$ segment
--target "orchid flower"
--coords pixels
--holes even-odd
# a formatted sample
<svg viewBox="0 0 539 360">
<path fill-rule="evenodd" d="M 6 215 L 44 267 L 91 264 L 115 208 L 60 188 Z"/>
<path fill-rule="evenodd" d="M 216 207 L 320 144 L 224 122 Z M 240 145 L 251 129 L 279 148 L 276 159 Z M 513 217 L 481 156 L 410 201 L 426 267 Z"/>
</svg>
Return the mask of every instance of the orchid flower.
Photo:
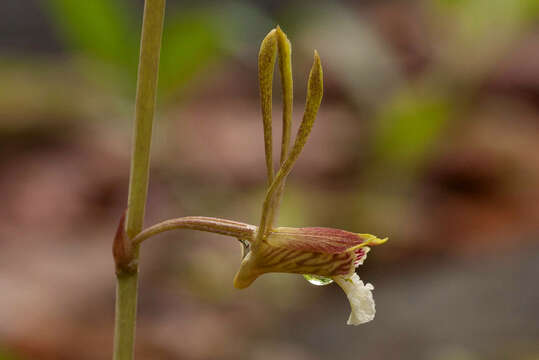
<svg viewBox="0 0 539 360">
<path fill-rule="evenodd" d="M 363 283 L 355 272 L 356 267 L 362 264 L 366 257 L 371 245 L 379 245 L 387 240 L 366 234 L 356 234 L 341 230 L 328 228 L 288 228 L 282 227 L 271 230 L 263 240 L 253 243 L 250 250 L 243 259 L 239 270 L 234 279 L 234 286 L 241 289 L 247 287 L 261 274 L 273 272 L 308 274 L 304 276 L 312 283 L 319 285 L 329 284 L 333 279 L 346 293 L 353 310 L 347 324 L 356 325 L 373 320 L 375 312 L 375 308 L 372 295 L 373 285 Z"/>
<path fill-rule="evenodd" d="M 370 283 L 364 284 L 355 272 L 357 267 L 363 264 L 371 246 L 383 244 L 388 238 L 382 239 L 370 234 L 360 234 L 336 229 L 316 227 L 299 228 L 283 227 L 274 227 L 275 220 L 286 180 L 305 144 L 314 123 L 323 96 L 323 73 L 319 54 L 314 50 L 314 60 L 308 80 L 307 97 L 303 118 L 293 145 L 290 149 L 290 135 L 292 112 L 293 92 L 291 62 L 291 45 L 283 31 L 278 27 L 269 32 L 262 42 L 259 54 L 258 68 L 264 136 L 265 155 L 268 184 L 259 227 L 230 220 L 202 217 L 186 217 L 168 220 L 148 228 L 140 233 L 131 241 L 121 240 L 124 235 L 120 230 L 114 249 L 117 262 L 129 267 L 129 246 L 136 248 L 146 239 L 160 232 L 180 228 L 185 228 L 218 233 L 235 237 L 244 245 L 243 259 L 233 283 L 236 288 L 246 288 L 260 275 L 271 272 L 303 274 L 308 281 L 317 285 L 325 285 L 334 281 L 345 291 L 352 310 L 347 323 L 351 325 L 357 325 L 373 320 L 375 313 L 375 306 L 372 294 L 373 287 Z M 281 75 L 283 98 L 283 128 L 280 159 L 278 171 L 274 173 L 272 150 L 272 91 L 274 71 L 277 55 Z"/>
<path fill-rule="evenodd" d="M 244 257 L 239 270 L 234 279 L 234 286 L 239 289 L 249 286 L 261 273 L 276 272 L 306 274 L 306 278 L 312 282 L 321 284 L 335 281 L 345 292 L 353 309 L 347 324 L 357 325 L 374 319 L 375 307 L 372 295 L 373 285 L 362 283 L 355 271 L 356 267 L 363 263 L 371 246 L 384 243 L 387 239 L 380 239 L 370 234 L 357 234 L 337 229 L 323 228 L 303 228 L 273 227 L 285 181 L 300 153 L 313 126 L 323 96 L 323 71 L 318 53 L 314 50 L 314 62 L 309 76 L 305 112 L 292 149 L 288 152 L 291 122 L 292 94 L 291 45 L 283 31 L 278 26 L 266 36 L 262 43 L 259 54 L 259 77 L 267 171 L 269 185 L 263 207 L 260 225 L 250 245 L 250 250 Z M 281 73 L 283 97 L 283 129 L 280 167 L 274 177 L 272 154 L 272 85 L 274 66 L 278 53 L 279 67 Z"/>
</svg>

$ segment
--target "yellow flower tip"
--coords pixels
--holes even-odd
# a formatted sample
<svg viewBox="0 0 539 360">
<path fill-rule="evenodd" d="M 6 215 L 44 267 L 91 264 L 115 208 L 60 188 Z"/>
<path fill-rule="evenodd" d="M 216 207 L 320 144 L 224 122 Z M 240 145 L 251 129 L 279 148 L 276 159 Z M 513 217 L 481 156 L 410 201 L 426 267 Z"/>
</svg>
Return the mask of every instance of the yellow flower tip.
<svg viewBox="0 0 539 360">
<path fill-rule="evenodd" d="M 317 51 L 318 50 L 314 50 L 314 56 L 313 63 L 310 74 L 309 79 L 309 89 L 312 93 L 312 95 L 317 94 L 321 101 L 323 89 L 323 71 L 320 57 Z"/>
<path fill-rule="evenodd" d="M 234 278 L 233 285 L 236 289 L 243 289 L 248 287 L 254 280 L 253 280 L 249 282 L 245 281 L 239 276 L 239 271 Z"/>
<path fill-rule="evenodd" d="M 317 50 L 315 48 L 313 57 L 314 59 L 313 64 L 313 68 L 315 68 L 319 69 L 320 72 L 322 72 L 321 60 L 319 54 Z"/>
<path fill-rule="evenodd" d="M 286 34 L 282 30 L 278 25 L 276 28 L 276 35 L 278 46 L 279 55 L 281 63 L 287 62 L 289 67 L 291 65 L 291 60 L 290 58 L 292 50 L 291 47 L 291 43 Z M 286 71 L 290 71 L 290 73 L 285 75 L 283 73 L 282 76 L 289 76 L 291 79 L 291 69 L 286 70 L 288 69 L 284 68 L 286 69 L 281 69 L 281 72 Z"/>
<path fill-rule="evenodd" d="M 357 234 L 361 237 L 366 239 L 365 240 L 361 245 L 362 247 L 365 246 L 374 246 L 381 245 L 388 241 L 389 239 L 390 238 L 386 237 L 382 239 L 370 234 Z"/>
<path fill-rule="evenodd" d="M 288 39 L 287 38 L 287 37 L 283 30 L 281 29 L 279 25 L 277 25 L 275 29 L 276 31 L 277 36 L 280 38 Z"/>
<path fill-rule="evenodd" d="M 383 244 L 389 240 L 389 239 L 387 236 L 386 238 L 380 239 L 379 238 L 378 243 L 374 244 L 376 245 L 380 245 Z"/>
<path fill-rule="evenodd" d="M 276 40 L 277 29 L 273 29 L 271 30 L 270 30 L 263 40 L 261 44 L 261 49 L 266 47 L 268 43 L 269 44 L 274 43 Z"/>
<path fill-rule="evenodd" d="M 268 93 L 267 95 L 271 97 L 271 86 L 273 75 L 273 69 L 275 61 L 277 50 L 277 41 L 276 30 L 272 29 L 266 36 L 261 43 L 259 53 L 259 57 L 258 61 L 259 67 L 259 79 L 264 87 L 269 87 L 263 90 Z"/>
<path fill-rule="evenodd" d="M 256 268 L 254 259 L 252 257 L 252 253 L 249 253 L 243 260 L 238 271 L 235 276 L 233 282 L 233 286 L 238 289 L 243 289 L 247 287 L 253 283 L 260 274 L 259 272 L 255 271 L 255 267 Z"/>
<path fill-rule="evenodd" d="M 237 289 L 242 289 L 246 288 L 252 284 L 256 279 L 260 275 L 256 274 L 248 274 L 242 273 L 241 269 L 235 276 L 233 282 L 233 286 Z"/>
<path fill-rule="evenodd" d="M 277 41 L 276 30 L 272 29 L 266 36 L 261 43 L 259 54 L 259 64 L 263 71 L 272 73 L 273 64 L 275 59 L 277 47 Z"/>
</svg>

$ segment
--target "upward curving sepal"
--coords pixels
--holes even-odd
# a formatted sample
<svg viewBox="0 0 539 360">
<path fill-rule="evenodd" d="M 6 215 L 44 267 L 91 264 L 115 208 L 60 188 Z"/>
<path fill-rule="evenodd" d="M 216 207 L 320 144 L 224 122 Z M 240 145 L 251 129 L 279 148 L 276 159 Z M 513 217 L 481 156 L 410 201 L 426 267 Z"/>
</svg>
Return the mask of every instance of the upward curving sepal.
<svg viewBox="0 0 539 360">
<path fill-rule="evenodd" d="M 289 152 L 290 144 L 293 105 L 293 85 L 291 55 L 291 44 L 285 33 L 277 25 L 276 33 L 278 48 L 278 55 L 282 94 L 283 111 L 282 112 L 282 135 L 281 139 L 280 166 L 284 163 Z M 281 199 L 284 189 L 286 178 L 283 178 L 272 201 L 269 211 L 267 224 L 271 229 L 276 220 Z"/>
<path fill-rule="evenodd" d="M 272 214 L 275 210 L 272 208 L 276 198 L 282 190 L 281 186 L 292 169 L 294 164 L 302 150 L 310 133 L 320 106 L 323 94 L 323 74 L 320 57 L 315 49 L 313 65 L 310 72 L 308 84 L 307 99 L 303 119 L 298 130 L 294 144 L 286 159 L 282 164 L 273 181 L 269 187 L 264 201 L 261 219 L 258 237 L 256 241 L 258 242 L 264 237 L 271 226 Z"/>
<path fill-rule="evenodd" d="M 288 153 L 290 140 L 293 103 L 293 83 L 291 57 L 291 44 L 286 35 L 278 25 L 276 28 L 276 33 L 278 48 L 279 68 L 281 76 L 281 82 L 283 105 L 283 123 L 282 138 L 280 163 L 282 164 L 285 160 Z"/>
<path fill-rule="evenodd" d="M 261 104 L 261 108 L 263 120 L 264 141 L 266 162 L 268 181 L 269 185 L 273 181 L 274 173 L 272 151 L 272 91 L 274 71 L 277 51 L 277 41 L 276 30 L 272 29 L 262 41 L 259 53 L 258 64 L 258 70 Z"/>
<path fill-rule="evenodd" d="M 294 164 L 302 150 L 313 127 L 323 96 L 323 72 L 320 58 L 316 49 L 314 52 L 314 61 L 310 73 L 308 83 L 306 104 L 303 118 L 297 133 L 294 144 L 286 160 L 282 166 L 279 172 L 282 177 L 286 177 L 290 172 Z"/>
</svg>

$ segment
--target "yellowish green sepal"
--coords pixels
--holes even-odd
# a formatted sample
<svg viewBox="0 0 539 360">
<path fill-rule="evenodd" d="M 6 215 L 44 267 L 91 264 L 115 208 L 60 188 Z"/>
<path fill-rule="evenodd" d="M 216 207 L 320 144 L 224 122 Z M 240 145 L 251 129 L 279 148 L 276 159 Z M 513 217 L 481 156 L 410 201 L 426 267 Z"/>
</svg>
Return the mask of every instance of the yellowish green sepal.
<svg viewBox="0 0 539 360">
<path fill-rule="evenodd" d="M 293 82 L 291 56 L 291 44 L 286 35 L 278 25 L 276 31 L 278 48 L 279 68 L 281 76 L 282 97 L 283 105 L 283 120 L 282 141 L 280 163 L 282 164 L 285 160 L 288 153 L 290 142 L 292 117 L 293 101 Z"/>
<path fill-rule="evenodd" d="M 275 29 L 272 29 L 262 41 L 259 53 L 258 64 L 259 85 L 260 89 L 261 106 L 263 121 L 264 141 L 266 162 L 268 182 L 270 184 L 272 183 L 274 176 L 272 149 L 272 91 L 274 71 L 277 49 L 277 38 Z"/>
</svg>

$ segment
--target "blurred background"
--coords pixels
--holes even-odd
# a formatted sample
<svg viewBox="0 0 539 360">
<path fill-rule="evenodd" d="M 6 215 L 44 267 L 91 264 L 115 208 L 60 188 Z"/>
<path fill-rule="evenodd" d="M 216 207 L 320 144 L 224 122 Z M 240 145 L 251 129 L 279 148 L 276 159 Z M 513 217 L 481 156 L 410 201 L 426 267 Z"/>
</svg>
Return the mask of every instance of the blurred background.
<svg viewBox="0 0 539 360">
<path fill-rule="evenodd" d="M 289 180 L 278 224 L 289 226 L 327 226 L 391 237 L 389 243 L 373 250 L 359 272 L 361 279 L 374 284 L 377 313 L 375 321 L 355 328 L 344 325 L 350 310 L 344 293 L 335 285 L 316 287 L 297 275 L 265 274 L 243 292 L 232 288 L 232 279 L 240 260 L 240 243 L 222 236 L 184 231 L 164 234 L 143 245 L 136 352 L 138 359 L 297 359 L 408 359 L 459 360 L 500 359 L 539 360 L 539 3 L 535 0 L 288 1 L 168 1 L 161 62 L 159 105 L 154 131 L 151 175 L 146 224 L 186 215 L 216 216 L 257 224 L 266 183 L 256 68 L 259 42 L 278 23 L 292 39 L 295 88 L 295 129 L 301 118 L 313 49 L 319 50 L 325 70 L 325 97 L 312 134 Z M 107 359 L 111 357 L 115 282 L 110 242 L 126 203 L 139 38 L 143 1 L 1 0 L 0 17 L 0 359 Z M 275 134 L 280 134 L 280 95 L 274 95 Z"/>
</svg>

